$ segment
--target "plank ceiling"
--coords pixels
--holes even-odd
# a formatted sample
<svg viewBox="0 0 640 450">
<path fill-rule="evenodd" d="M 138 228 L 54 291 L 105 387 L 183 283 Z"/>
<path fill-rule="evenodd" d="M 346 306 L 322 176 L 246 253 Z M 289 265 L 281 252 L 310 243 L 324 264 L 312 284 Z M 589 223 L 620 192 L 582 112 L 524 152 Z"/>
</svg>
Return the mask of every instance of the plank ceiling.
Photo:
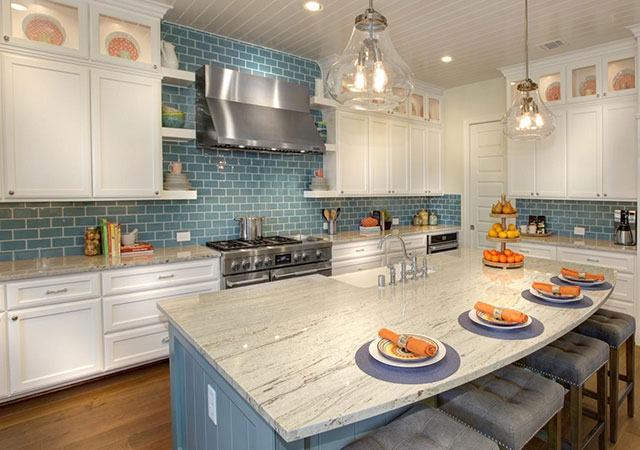
<svg viewBox="0 0 640 450">
<path fill-rule="evenodd" d="M 501 76 L 495 68 L 523 61 L 523 0 L 376 0 L 374 6 L 387 17 L 393 42 L 399 52 L 415 72 L 416 78 L 447 88 Z M 342 52 L 351 33 L 354 17 L 366 8 L 368 0 L 321 0 L 325 10 L 312 14 L 302 8 L 303 0 L 159 0 L 174 7 L 164 18 L 170 21 L 316 60 Z M 530 39 L 532 60 L 632 36 L 625 26 L 640 23 L 640 0 L 530 0 Z M 551 51 L 538 49 L 538 44 L 556 39 L 564 40 L 568 45 Z M 444 55 L 452 55 L 456 61 L 446 64 L 439 60 Z"/>
</svg>

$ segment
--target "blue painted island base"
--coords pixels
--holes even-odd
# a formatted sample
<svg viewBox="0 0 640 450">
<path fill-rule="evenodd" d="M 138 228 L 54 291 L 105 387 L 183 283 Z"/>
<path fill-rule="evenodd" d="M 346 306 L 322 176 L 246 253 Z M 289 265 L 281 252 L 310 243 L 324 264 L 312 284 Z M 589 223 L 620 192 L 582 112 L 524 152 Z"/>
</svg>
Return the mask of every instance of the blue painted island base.
<svg viewBox="0 0 640 450">
<path fill-rule="evenodd" d="M 388 423 L 408 410 L 409 406 L 327 432 L 292 442 L 286 442 L 185 339 L 176 328 L 170 325 L 170 365 L 173 450 L 338 450 Z M 208 386 L 216 392 L 216 424 L 210 419 L 208 408 Z"/>
</svg>

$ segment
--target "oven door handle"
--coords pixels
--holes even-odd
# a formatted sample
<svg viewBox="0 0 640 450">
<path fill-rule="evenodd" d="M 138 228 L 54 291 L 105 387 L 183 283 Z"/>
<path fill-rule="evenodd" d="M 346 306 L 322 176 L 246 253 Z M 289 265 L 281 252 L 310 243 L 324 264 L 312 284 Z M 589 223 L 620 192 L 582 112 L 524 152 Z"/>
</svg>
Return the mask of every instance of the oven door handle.
<svg viewBox="0 0 640 450">
<path fill-rule="evenodd" d="M 273 280 L 284 279 L 297 276 L 307 275 L 319 273 L 318 272 L 323 269 L 312 269 L 310 270 L 301 271 L 297 272 L 287 273 L 280 275 L 276 273 L 273 274 L 272 277 Z"/>
<path fill-rule="evenodd" d="M 256 284 L 263 282 L 267 282 L 270 280 L 269 279 L 268 275 L 258 278 L 252 279 L 233 282 L 234 281 L 226 281 L 226 287 L 231 288 L 245 286 Z"/>
<path fill-rule="evenodd" d="M 450 242 L 446 244 L 433 244 L 429 246 L 429 251 L 430 253 L 442 251 L 451 249 L 455 249 L 459 246 L 457 241 L 455 242 Z"/>
</svg>

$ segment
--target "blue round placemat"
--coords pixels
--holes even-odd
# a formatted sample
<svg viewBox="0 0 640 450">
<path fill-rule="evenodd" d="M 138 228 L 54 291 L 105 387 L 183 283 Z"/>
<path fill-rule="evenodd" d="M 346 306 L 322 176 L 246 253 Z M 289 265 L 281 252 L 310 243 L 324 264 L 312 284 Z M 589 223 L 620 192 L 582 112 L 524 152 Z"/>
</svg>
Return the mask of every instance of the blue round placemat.
<svg viewBox="0 0 640 450">
<path fill-rule="evenodd" d="M 544 330 L 544 325 L 537 319 L 532 317 L 532 324 L 524 328 L 514 329 L 509 329 L 505 328 L 501 329 L 494 329 L 482 326 L 472 321 L 468 315 L 469 309 L 458 316 L 458 323 L 465 329 L 473 333 L 483 336 L 497 339 L 508 340 L 518 340 L 529 339 L 540 335 Z"/>
<path fill-rule="evenodd" d="M 589 297 L 583 295 L 583 299 L 579 301 L 563 304 L 546 301 L 534 295 L 528 290 L 524 290 L 521 294 L 522 297 L 530 301 L 541 305 L 561 308 L 574 309 L 586 308 L 591 306 L 594 304 L 593 300 Z"/>
<path fill-rule="evenodd" d="M 562 286 L 579 286 L 583 290 L 606 290 L 614 288 L 607 280 L 602 284 L 595 286 L 586 286 L 569 283 L 561 279 L 557 276 L 555 276 L 550 279 L 550 283 L 556 284 Z"/>
<path fill-rule="evenodd" d="M 443 342 L 447 352 L 444 358 L 440 361 L 432 365 L 418 368 L 404 368 L 388 366 L 374 359 L 369 353 L 370 340 L 358 349 L 355 356 L 355 362 L 360 369 L 367 374 L 379 380 L 400 384 L 422 384 L 434 382 L 441 380 L 450 376 L 457 371 L 460 365 L 460 356 L 452 347 Z"/>
</svg>

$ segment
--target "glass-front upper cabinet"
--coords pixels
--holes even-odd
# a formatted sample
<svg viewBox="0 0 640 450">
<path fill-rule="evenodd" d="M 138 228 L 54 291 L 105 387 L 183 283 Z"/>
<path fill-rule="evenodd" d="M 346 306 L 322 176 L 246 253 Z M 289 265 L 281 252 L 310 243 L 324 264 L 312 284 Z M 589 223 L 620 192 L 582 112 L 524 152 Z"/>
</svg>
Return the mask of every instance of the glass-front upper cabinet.
<svg viewBox="0 0 640 450">
<path fill-rule="evenodd" d="M 411 118 L 425 120 L 425 96 L 422 94 L 414 92 L 410 99 L 410 114 Z"/>
<path fill-rule="evenodd" d="M 544 102 L 548 105 L 562 104 L 566 101 L 565 97 L 566 95 L 564 81 L 564 73 L 562 70 L 556 71 L 551 71 L 536 73 L 532 78 L 538 85 L 539 92 Z"/>
<path fill-rule="evenodd" d="M 2 31 L 4 43 L 72 56 L 88 57 L 88 17 L 87 6 L 85 2 L 70 0 L 2 0 Z"/>
<path fill-rule="evenodd" d="M 409 100 L 407 99 L 402 103 L 392 110 L 388 111 L 388 113 L 392 115 L 404 117 L 408 117 L 408 106 Z"/>
<path fill-rule="evenodd" d="M 567 70 L 568 80 L 570 87 L 568 101 L 572 102 L 589 101 L 600 97 L 602 92 L 600 73 L 600 61 L 594 63 L 590 62 L 568 66 Z"/>
<path fill-rule="evenodd" d="M 603 68 L 605 72 L 606 85 L 604 91 L 604 95 L 612 96 L 629 95 L 635 94 L 635 79 L 636 73 L 635 60 L 634 56 L 626 57 L 619 55 L 610 57 L 603 61 Z"/>
<path fill-rule="evenodd" d="M 439 123 L 441 120 L 441 102 L 439 98 L 429 96 L 428 101 L 428 121 L 433 122 Z"/>
<path fill-rule="evenodd" d="M 107 8 L 92 6 L 91 11 L 91 28 L 92 32 L 91 49 L 91 59 L 124 66 L 157 71 L 160 65 L 159 20 L 155 20 L 133 14 L 127 14 Z"/>
</svg>

